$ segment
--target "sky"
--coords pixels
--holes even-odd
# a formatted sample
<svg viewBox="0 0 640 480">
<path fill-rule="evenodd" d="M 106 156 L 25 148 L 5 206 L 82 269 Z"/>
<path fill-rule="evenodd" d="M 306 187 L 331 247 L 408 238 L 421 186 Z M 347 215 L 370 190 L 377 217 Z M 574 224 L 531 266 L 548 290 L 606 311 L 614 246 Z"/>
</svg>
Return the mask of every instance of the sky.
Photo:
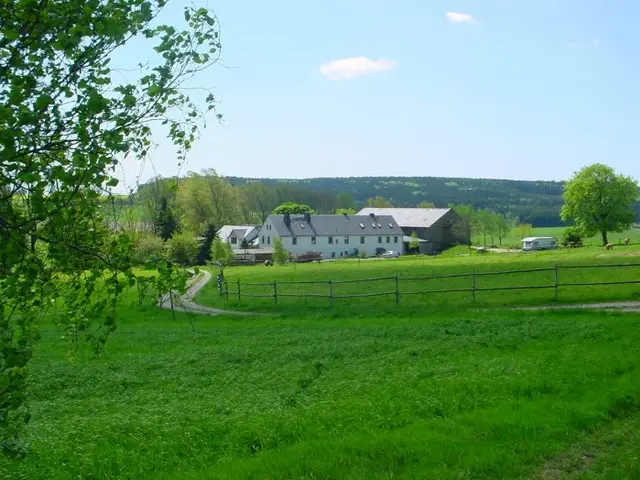
<svg viewBox="0 0 640 480">
<path fill-rule="evenodd" d="M 195 0 L 195 5 L 211 8 L 220 20 L 222 48 L 220 61 L 194 80 L 215 93 L 223 123 L 211 119 L 184 165 L 180 167 L 170 144 L 161 138 L 145 163 L 126 161 L 120 174 L 127 188 L 156 174 L 167 176 L 210 168 L 225 176 L 296 178 L 346 176 L 431 176 L 563 180 L 585 165 L 597 162 L 608 164 L 621 173 L 640 179 L 638 144 L 640 129 L 640 3 L 618 0 L 481 0 L 471 1 L 409 0 L 326 0 L 319 2 L 292 0 Z M 185 0 L 171 0 L 160 21 L 180 25 Z M 151 58 L 145 45 L 133 44 L 123 49 L 121 60 Z"/>
</svg>

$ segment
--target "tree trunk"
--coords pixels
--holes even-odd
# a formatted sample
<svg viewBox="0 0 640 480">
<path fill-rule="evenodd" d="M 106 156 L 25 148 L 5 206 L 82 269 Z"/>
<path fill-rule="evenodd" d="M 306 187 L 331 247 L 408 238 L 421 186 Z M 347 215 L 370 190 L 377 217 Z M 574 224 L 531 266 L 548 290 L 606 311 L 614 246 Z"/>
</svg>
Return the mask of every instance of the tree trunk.
<svg viewBox="0 0 640 480">
<path fill-rule="evenodd" d="M 606 230 L 601 232 L 603 244 L 604 245 L 606 246 L 608 243 L 608 239 Z"/>
</svg>

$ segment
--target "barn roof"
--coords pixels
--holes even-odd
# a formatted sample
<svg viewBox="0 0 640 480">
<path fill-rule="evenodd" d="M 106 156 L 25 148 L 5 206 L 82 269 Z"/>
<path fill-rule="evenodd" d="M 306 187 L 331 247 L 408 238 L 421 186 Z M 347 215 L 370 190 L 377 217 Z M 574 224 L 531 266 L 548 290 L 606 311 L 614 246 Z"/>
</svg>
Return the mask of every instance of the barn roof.
<svg viewBox="0 0 640 480">
<path fill-rule="evenodd" d="M 373 212 L 376 215 L 391 215 L 401 227 L 405 228 L 409 227 L 416 228 L 428 228 L 432 226 L 451 210 L 450 208 L 363 208 L 357 215 L 368 215 Z"/>
</svg>

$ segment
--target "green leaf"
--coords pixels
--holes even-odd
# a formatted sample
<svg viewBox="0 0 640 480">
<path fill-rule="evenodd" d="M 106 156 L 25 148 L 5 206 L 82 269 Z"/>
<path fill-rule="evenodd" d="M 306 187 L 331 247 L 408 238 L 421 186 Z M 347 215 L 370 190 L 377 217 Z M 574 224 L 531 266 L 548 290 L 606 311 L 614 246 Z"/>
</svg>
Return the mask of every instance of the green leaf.
<svg viewBox="0 0 640 480">
<path fill-rule="evenodd" d="M 47 94 L 43 94 L 36 100 L 35 105 L 36 109 L 41 110 L 43 110 L 47 108 L 53 102 L 52 98 L 48 95 Z"/>
<path fill-rule="evenodd" d="M 111 178 L 107 183 L 106 185 L 109 187 L 115 187 L 119 184 L 119 180 L 116 178 Z"/>
</svg>

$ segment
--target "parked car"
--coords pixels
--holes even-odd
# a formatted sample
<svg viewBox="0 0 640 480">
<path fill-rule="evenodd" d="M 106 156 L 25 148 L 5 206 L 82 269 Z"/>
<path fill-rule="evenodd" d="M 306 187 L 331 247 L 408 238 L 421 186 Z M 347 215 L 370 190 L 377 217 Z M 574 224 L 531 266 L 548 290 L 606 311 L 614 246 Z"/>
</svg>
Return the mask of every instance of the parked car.
<svg viewBox="0 0 640 480">
<path fill-rule="evenodd" d="M 382 255 L 381 253 L 381 257 L 386 258 L 397 258 L 400 256 L 399 252 L 391 250 L 387 251 L 385 251 Z"/>
</svg>

